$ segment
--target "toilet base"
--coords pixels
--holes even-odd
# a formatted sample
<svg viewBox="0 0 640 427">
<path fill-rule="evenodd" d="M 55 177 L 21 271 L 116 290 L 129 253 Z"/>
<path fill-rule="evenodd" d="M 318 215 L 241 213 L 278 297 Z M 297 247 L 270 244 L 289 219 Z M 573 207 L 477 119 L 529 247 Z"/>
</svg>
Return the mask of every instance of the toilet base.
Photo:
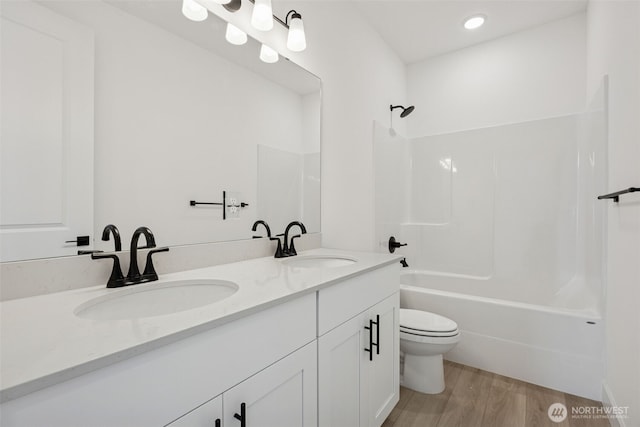
<svg viewBox="0 0 640 427">
<path fill-rule="evenodd" d="M 443 362 L 443 354 L 428 356 L 418 356 L 404 353 L 404 365 L 403 386 L 418 392 L 429 394 L 439 394 L 445 390 Z"/>
</svg>

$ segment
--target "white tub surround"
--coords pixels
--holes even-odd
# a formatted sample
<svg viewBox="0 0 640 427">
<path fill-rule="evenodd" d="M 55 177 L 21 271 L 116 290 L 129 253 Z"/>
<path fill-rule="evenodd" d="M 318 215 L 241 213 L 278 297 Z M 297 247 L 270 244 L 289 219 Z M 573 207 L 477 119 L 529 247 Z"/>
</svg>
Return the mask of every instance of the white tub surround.
<svg viewBox="0 0 640 427">
<path fill-rule="evenodd" d="M 374 128 L 374 149 L 376 162 L 376 191 L 377 239 L 382 250 L 390 234 L 409 245 L 397 251 L 404 255 L 414 274 L 403 274 L 402 306 L 441 314 L 457 322 L 461 331 L 460 344 L 446 356 L 455 361 L 519 379 L 599 400 L 603 373 L 604 328 L 601 316 L 605 291 L 603 279 L 605 205 L 595 197 L 606 192 L 607 92 L 604 86 L 583 113 L 476 128 L 406 139 L 387 137 L 388 130 L 380 126 Z"/>
<path fill-rule="evenodd" d="M 328 255 L 339 256 L 356 260 L 353 264 L 331 268 L 300 268 L 285 263 L 292 258 L 276 259 L 268 257 L 188 271 L 162 275 L 159 281 L 128 288 L 152 287 L 171 280 L 210 279 L 231 281 L 239 286 L 238 292 L 221 302 L 169 315 L 126 320 L 98 321 L 79 318 L 74 313 L 77 307 L 96 297 L 122 291 L 129 288 L 107 289 L 104 285 L 2 302 L 0 306 L 2 345 L 1 351 L 2 361 L 0 376 L 2 383 L 2 398 L 3 402 L 70 379 L 219 326 L 300 297 L 349 278 L 389 265 L 397 264 L 398 256 L 322 249 L 300 252 L 298 257 Z"/>
</svg>

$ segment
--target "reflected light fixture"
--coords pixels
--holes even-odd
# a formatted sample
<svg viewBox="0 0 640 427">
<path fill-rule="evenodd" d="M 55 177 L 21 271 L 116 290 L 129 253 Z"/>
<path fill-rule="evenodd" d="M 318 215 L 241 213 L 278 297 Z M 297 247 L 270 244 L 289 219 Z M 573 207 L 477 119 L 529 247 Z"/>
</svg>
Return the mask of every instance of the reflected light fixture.
<svg viewBox="0 0 640 427">
<path fill-rule="evenodd" d="M 463 23 L 465 29 L 471 30 L 479 28 L 481 26 L 485 23 L 486 17 L 483 15 L 475 15 L 465 19 L 464 24 Z"/>
<path fill-rule="evenodd" d="M 268 46 L 262 43 L 260 51 L 260 56 L 259 56 L 262 61 L 266 63 L 274 63 L 278 61 L 279 57 L 278 53 L 275 50 Z"/>
<path fill-rule="evenodd" d="M 300 14 L 294 10 L 290 10 L 285 19 L 285 24 L 288 28 L 287 47 L 290 50 L 294 52 L 300 52 L 306 49 L 306 38 L 302 18 Z"/>
<path fill-rule="evenodd" d="M 273 15 L 271 3 L 271 0 L 255 0 L 251 18 L 251 23 L 253 27 L 261 31 L 270 31 L 273 27 Z"/>
<path fill-rule="evenodd" d="M 227 23 L 227 25 L 225 37 L 228 42 L 235 45 L 242 45 L 246 43 L 248 39 L 247 34 L 231 23 Z"/>
<path fill-rule="evenodd" d="M 183 0 L 182 7 L 182 12 L 184 16 L 193 21 L 199 22 L 203 21 L 207 18 L 208 14 L 207 9 L 198 3 L 194 0 Z"/>
</svg>

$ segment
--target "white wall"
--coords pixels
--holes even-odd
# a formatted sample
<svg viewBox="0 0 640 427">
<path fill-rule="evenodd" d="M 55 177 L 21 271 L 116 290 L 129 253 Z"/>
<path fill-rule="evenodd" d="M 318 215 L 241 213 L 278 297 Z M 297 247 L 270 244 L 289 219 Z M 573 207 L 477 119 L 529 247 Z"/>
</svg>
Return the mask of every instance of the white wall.
<svg viewBox="0 0 640 427">
<path fill-rule="evenodd" d="M 585 60 L 585 14 L 580 14 L 410 65 L 408 71 L 409 103 L 416 105 L 416 109 L 408 121 L 408 136 L 413 137 L 519 122 L 575 113 L 584 109 Z"/>
<path fill-rule="evenodd" d="M 640 1 L 598 1 L 592 0 L 588 7 L 588 61 L 587 92 L 590 97 L 595 94 L 604 75 L 609 74 L 609 128 L 608 132 L 609 190 L 614 191 L 640 184 L 640 26 Z M 640 197 L 635 193 L 620 198 L 618 205 L 608 200 L 608 226 L 606 286 L 607 290 L 605 311 L 606 329 L 605 400 L 614 405 L 629 407 L 628 418 L 620 420 L 622 426 L 640 426 L 640 312 L 638 308 L 640 297 Z"/>
</svg>

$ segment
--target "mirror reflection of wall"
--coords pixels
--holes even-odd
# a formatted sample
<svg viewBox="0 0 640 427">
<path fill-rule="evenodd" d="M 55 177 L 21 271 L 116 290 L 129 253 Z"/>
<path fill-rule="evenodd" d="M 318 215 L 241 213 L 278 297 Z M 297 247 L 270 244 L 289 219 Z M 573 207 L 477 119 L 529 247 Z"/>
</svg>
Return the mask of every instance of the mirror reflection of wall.
<svg viewBox="0 0 640 427">
<path fill-rule="evenodd" d="M 111 222 L 120 228 L 125 248 L 134 229 L 143 224 L 153 229 L 158 245 L 178 245 L 252 238 L 251 225 L 257 219 L 267 220 L 275 232 L 282 232 L 283 221 L 302 220 L 310 232 L 319 232 L 319 181 L 320 83 L 317 78 L 291 62 L 282 59 L 276 64 L 261 64 L 258 57 L 259 44 L 252 39 L 246 46 L 230 46 L 224 39 L 224 23 L 212 16 L 204 26 L 183 18 L 178 1 L 154 2 L 49 1 L 36 4 L 22 1 L 12 3 L 40 9 L 44 15 L 57 16 L 85 29 L 95 39 L 93 101 L 85 107 L 95 109 L 94 138 L 94 212 L 91 230 L 70 230 L 63 217 L 56 228 L 65 230 L 64 241 L 81 234 L 91 234 L 95 249 L 112 250 L 112 244 L 99 239 L 103 227 Z M 281 164 L 279 172 L 299 182 L 297 201 L 290 212 L 282 210 L 282 195 L 262 194 L 258 169 L 259 147 L 293 153 L 302 159 L 289 170 Z M 238 218 L 224 220 L 220 206 L 189 206 L 189 201 L 221 202 L 223 190 L 237 194 L 250 206 L 242 208 Z M 11 257 L 3 246 L 2 260 L 35 258 L 52 254 Z M 25 44 L 3 35 L 3 56 L 9 42 L 21 43 L 14 48 L 22 49 Z M 72 244 L 65 245 L 60 238 L 60 247 L 67 250 L 57 255 L 73 253 L 78 249 Z M 3 175 L 3 182 L 19 182 Z M 3 238 L 8 229 L 3 220 Z M 6 158 L 4 142 L 1 157 Z M 256 63 L 248 65 L 247 57 Z"/>
</svg>

